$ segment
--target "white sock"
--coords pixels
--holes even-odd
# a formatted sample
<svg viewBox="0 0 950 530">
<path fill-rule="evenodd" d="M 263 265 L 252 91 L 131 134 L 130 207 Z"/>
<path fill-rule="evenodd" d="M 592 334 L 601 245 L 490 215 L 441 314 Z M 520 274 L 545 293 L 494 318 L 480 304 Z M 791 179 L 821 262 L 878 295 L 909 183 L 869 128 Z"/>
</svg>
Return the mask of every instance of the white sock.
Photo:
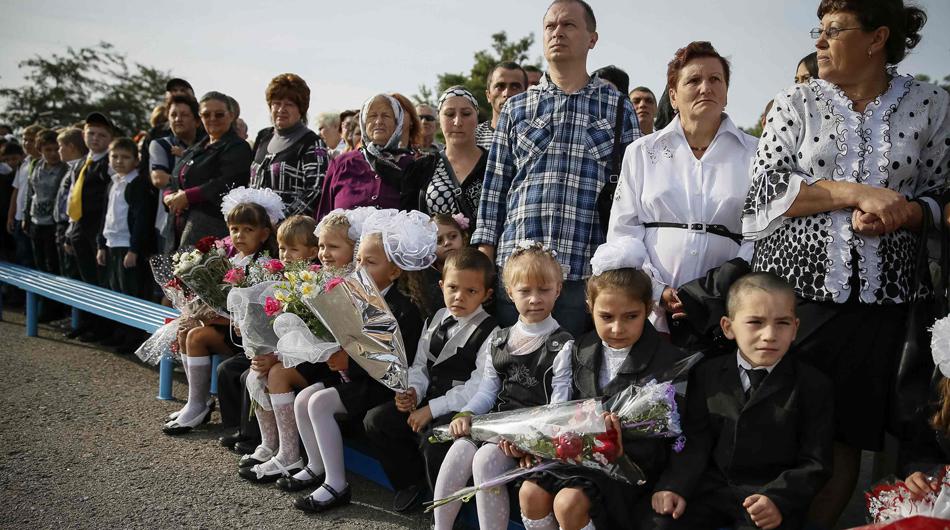
<svg viewBox="0 0 950 530">
<path fill-rule="evenodd" d="M 298 393 L 294 401 L 294 410 L 299 436 L 304 445 L 308 460 L 307 469 L 311 470 L 314 475 L 324 474 L 324 466 L 308 411 L 308 404 L 310 399 L 316 392 L 325 388 L 323 384 L 317 383 L 304 389 Z M 300 480 L 306 480 L 312 477 L 304 469 L 293 476 Z"/>
<path fill-rule="evenodd" d="M 477 447 L 469 439 L 459 439 L 454 441 L 441 465 L 435 484 L 433 497 L 437 500 L 448 496 L 465 487 L 468 481 L 472 476 L 472 463 Z M 434 508 L 434 517 L 436 530 L 451 530 L 462 505 L 460 500 Z"/>
<path fill-rule="evenodd" d="M 483 490 L 476 493 L 477 512 L 479 523 L 479 528 L 484 529 L 507 528 L 510 508 L 508 492 L 505 484 L 487 490 Z M 475 453 L 472 464 L 473 482 L 477 485 L 499 476 L 517 465 L 517 461 L 510 457 L 506 456 L 496 444 L 486 443 Z"/>
<path fill-rule="evenodd" d="M 540 519 L 530 519 L 522 514 L 522 520 L 526 530 L 558 530 L 559 526 L 553 513 L 551 513 Z"/>
<path fill-rule="evenodd" d="M 593 522 L 591 518 L 587 525 L 586 525 L 579 530 L 596 530 Z"/>
<path fill-rule="evenodd" d="M 325 469 L 326 477 L 324 483 L 340 494 L 348 485 L 345 476 L 343 455 L 342 438 L 339 427 L 334 417 L 335 413 L 345 413 L 346 410 L 335 388 L 319 390 L 310 399 L 308 405 L 308 412 L 313 425 L 320 453 Z M 331 494 L 323 488 L 319 488 L 310 496 L 317 501 L 326 502 L 333 498 Z"/>
<path fill-rule="evenodd" d="M 190 358 L 187 362 L 188 380 L 188 399 L 185 407 L 181 410 L 177 419 L 178 423 L 190 423 L 207 412 L 208 406 L 207 402 L 210 395 L 210 384 L 211 356 Z"/>
<path fill-rule="evenodd" d="M 278 427 L 274 411 L 268 411 L 259 406 L 254 412 L 258 422 L 261 435 L 261 445 L 273 452 L 277 451 L 279 443 Z"/>
<path fill-rule="evenodd" d="M 279 450 L 276 456 L 277 460 L 283 465 L 288 466 L 298 462 L 301 458 L 300 454 L 298 430 L 294 415 L 294 392 L 290 392 L 270 395 L 279 438 Z"/>
</svg>

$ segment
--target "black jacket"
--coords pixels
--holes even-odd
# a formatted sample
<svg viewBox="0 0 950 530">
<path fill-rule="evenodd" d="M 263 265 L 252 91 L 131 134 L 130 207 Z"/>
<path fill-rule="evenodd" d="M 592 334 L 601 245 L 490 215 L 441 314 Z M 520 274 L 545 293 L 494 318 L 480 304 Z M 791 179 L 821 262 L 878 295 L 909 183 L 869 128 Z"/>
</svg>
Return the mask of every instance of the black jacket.
<svg viewBox="0 0 950 530">
<path fill-rule="evenodd" d="M 701 481 L 711 480 L 729 484 L 739 500 L 756 493 L 770 497 L 786 519 L 800 519 L 807 510 L 813 498 L 831 475 L 833 432 L 832 384 L 822 373 L 788 355 L 777 365 L 747 403 L 739 377 L 739 369 L 735 355 L 725 355 L 706 360 L 698 365 L 690 375 L 687 391 L 687 405 L 684 420 L 685 448 L 681 453 L 672 455 L 670 466 L 662 475 L 655 489 L 674 491 L 688 500 Z"/>
<path fill-rule="evenodd" d="M 91 163 L 86 170 L 83 182 L 81 204 L 82 202 L 82 214 L 76 225 L 76 232 L 84 234 L 91 238 L 101 234 L 108 200 L 108 188 L 111 182 L 108 156 L 103 156 L 102 158 Z M 81 171 L 81 167 L 73 174 L 74 182 L 78 179 Z"/>
<path fill-rule="evenodd" d="M 140 173 L 137 177 L 127 185 L 124 191 L 124 198 L 128 205 L 128 212 L 127 221 L 130 234 L 129 250 L 144 258 L 155 251 L 153 234 L 157 207 L 157 191 L 152 185 L 148 176 Z M 97 239 L 99 249 L 106 249 L 106 241 L 100 229 Z M 102 211 L 102 226 L 104 226 L 107 209 Z M 106 194 L 106 201 L 114 183 L 110 182 Z"/>
<path fill-rule="evenodd" d="M 251 147 L 231 130 L 212 145 L 207 137 L 189 148 L 175 166 L 172 173 L 172 179 L 183 179 L 180 188 L 186 190 L 189 196 L 189 211 L 201 211 L 213 217 L 221 217 L 220 207 L 222 197 L 233 188 L 247 185 L 249 180 L 251 159 Z M 195 187 L 196 191 L 188 191 Z"/>
</svg>

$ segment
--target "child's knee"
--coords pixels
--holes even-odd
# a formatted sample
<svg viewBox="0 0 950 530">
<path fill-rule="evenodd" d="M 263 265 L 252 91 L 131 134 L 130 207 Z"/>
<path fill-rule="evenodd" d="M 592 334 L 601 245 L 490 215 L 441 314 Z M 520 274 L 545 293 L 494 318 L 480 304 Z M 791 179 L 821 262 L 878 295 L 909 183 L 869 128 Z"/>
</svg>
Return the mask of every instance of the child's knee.
<svg viewBox="0 0 950 530">
<path fill-rule="evenodd" d="M 553 506 L 553 497 L 548 491 L 531 481 L 525 481 L 522 485 L 519 491 L 519 504 L 524 515 L 531 519 L 538 519 L 552 512 Z"/>
<path fill-rule="evenodd" d="M 197 327 L 188 331 L 186 338 L 186 347 L 191 347 L 194 345 L 204 345 L 207 341 L 208 335 L 208 331 L 213 331 L 212 328 L 204 327 Z"/>
<path fill-rule="evenodd" d="M 575 520 L 579 518 L 587 518 L 590 507 L 590 501 L 587 496 L 582 490 L 574 488 L 565 488 L 558 492 L 553 501 L 553 509 L 556 517 L 559 521 L 564 520 Z"/>
</svg>

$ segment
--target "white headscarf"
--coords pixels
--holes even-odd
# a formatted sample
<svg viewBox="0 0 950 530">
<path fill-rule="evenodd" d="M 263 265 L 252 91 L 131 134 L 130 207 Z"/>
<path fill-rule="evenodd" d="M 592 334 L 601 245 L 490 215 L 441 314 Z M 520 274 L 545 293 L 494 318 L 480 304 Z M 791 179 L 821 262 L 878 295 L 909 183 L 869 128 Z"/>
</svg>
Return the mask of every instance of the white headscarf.
<svg viewBox="0 0 950 530">
<path fill-rule="evenodd" d="M 375 157 L 380 158 L 384 157 L 383 152 L 399 148 L 402 137 L 402 130 L 404 122 L 404 112 L 398 100 L 393 97 L 386 94 L 378 94 L 367 99 L 362 106 L 360 114 L 360 125 L 364 148 Z M 366 124 L 369 108 L 374 100 L 378 98 L 385 98 L 390 104 L 392 108 L 396 122 L 394 131 L 392 135 L 384 146 L 379 146 L 373 143 L 366 128 Z"/>
</svg>

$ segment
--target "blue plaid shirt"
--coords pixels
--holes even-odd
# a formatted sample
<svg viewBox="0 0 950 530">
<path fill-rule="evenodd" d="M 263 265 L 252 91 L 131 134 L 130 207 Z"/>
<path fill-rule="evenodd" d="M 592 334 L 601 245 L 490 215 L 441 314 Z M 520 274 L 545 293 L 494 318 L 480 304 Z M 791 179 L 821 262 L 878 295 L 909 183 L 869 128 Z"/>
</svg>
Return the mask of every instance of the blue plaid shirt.
<svg viewBox="0 0 950 530">
<path fill-rule="evenodd" d="M 596 247 L 604 241 L 597 205 L 597 197 L 613 171 L 612 163 L 618 100 L 623 102 L 625 113 L 621 149 L 640 136 L 636 115 L 628 99 L 603 81 L 592 78 L 584 88 L 572 94 L 565 93 L 545 75 L 540 84 L 508 100 L 500 114 L 489 156 L 478 213 L 478 226 L 472 237 L 472 245 L 484 244 L 496 246 L 497 265 L 503 267 L 518 241 L 531 239 L 540 242 L 557 252 L 558 259 L 567 270 L 567 280 L 583 280 L 591 275 L 590 259 Z"/>
</svg>

